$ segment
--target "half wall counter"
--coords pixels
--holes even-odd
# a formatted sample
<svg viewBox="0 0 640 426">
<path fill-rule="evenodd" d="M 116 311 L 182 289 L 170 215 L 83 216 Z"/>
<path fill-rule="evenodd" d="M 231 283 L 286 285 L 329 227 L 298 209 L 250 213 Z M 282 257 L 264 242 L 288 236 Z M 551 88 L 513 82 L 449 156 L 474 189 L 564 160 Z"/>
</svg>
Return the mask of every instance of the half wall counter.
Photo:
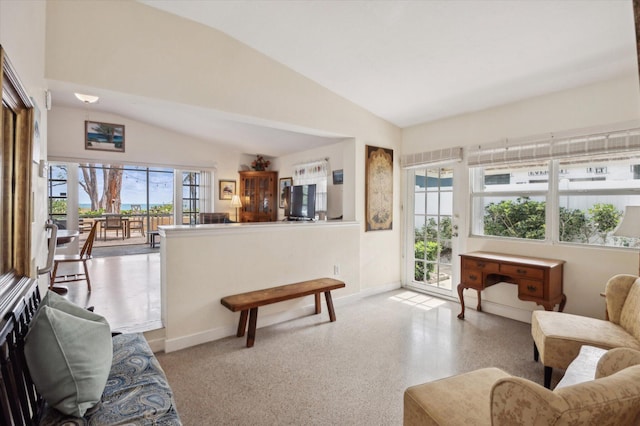
<svg viewBox="0 0 640 426">
<path fill-rule="evenodd" d="M 345 282 L 346 287 L 334 292 L 334 301 L 338 307 L 341 299 L 360 293 L 360 224 L 354 221 L 274 222 L 171 226 L 161 226 L 159 230 L 161 239 L 160 251 L 161 255 L 162 315 L 165 328 L 165 351 L 169 352 L 236 334 L 238 316 L 222 306 L 220 301 L 224 296 L 323 277 L 336 278 Z M 266 306 L 258 321 L 258 328 L 314 313 L 314 297 L 311 296 Z"/>
</svg>

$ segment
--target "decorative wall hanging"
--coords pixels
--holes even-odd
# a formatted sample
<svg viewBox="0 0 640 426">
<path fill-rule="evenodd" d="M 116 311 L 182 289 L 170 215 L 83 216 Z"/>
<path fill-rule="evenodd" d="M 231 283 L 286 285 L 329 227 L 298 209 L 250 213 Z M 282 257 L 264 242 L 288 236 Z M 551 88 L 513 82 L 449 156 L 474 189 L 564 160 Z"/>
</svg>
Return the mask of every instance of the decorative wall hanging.
<svg viewBox="0 0 640 426">
<path fill-rule="evenodd" d="M 393 210 L 393 150 L 371 146 L 366 146 L 366 160 L 365 171 L 366 175 L 365 186 L 365 207 L 366 231 L 388 230 L 392 230 Z"/>
<path fill-rule="evenodd" d="M 125 152 L 125 129 L 124 125 L 97 122 L 93 121 L 85 121 L 85 149 L 90 150 L 94 150 L 120 152 Z"/>
<path fill-rule="evenodd" d="M 339 169 L 341 170 L 335 170 L 332 172 L 333 178 L 333 184 L 336 185 L 342 185 L 343 183 L 343 169 Z"/>
<path fill-rule="evenodd" d="M 236 180 L 219 180 L 219 200 L 231 200 L 236 193 Z"/>
<path fill-rule="evenodd" d="M 279 181 L 279 206 L 280 208 L 284 208 L 285 195 L 285 188 L 288 187 L 292 186 L 293 181 L 291 177 L 286 177 L 288 178 L 280 178 Z"/>
</svg>

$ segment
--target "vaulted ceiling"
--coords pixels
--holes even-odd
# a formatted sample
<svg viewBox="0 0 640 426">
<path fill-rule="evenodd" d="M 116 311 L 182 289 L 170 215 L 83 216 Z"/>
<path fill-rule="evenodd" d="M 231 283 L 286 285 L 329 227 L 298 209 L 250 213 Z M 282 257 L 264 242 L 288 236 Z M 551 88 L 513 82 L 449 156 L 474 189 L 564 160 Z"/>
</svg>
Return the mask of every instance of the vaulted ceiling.
<svg viewBox="0 0 640 426">
<path fill-rule="evenodd" d="M 217 29 L 240 41 L 401 128 L 421 123 L 488 108 L 638 72 L 632 0 L 610 1 L 506 1 L 502 0 L 454 1 L 288 1 L 138 0 L 145 4 Z M 222 129 L 229 143 L 247 142 L 259 133 L 263 138 L 272 136 L 273 151 L 263 153 L 277 155 L 282 152 L 288 139 L 308 138 L 309 147 L 317 143 L 319 135 L 305 135 L 222 119 Z M 143 107 L 126 107 L 131 103 L 121 102 L 121 114 L 152 124 L 157 121 L 167 126 L 161 111 L 168 106 L 146 100 Z M 186 111 L 188 125 L 176 124 L 176 131 L 201 136 L 198 131 L 198 112 L 189 106 L 173 106 Z M 74 104 L 70 94 L 74 87 L 54 87 L 62 103 Z M 251 146 L 239 147 L 245 152 L 257 152 Z"/>
</svg>

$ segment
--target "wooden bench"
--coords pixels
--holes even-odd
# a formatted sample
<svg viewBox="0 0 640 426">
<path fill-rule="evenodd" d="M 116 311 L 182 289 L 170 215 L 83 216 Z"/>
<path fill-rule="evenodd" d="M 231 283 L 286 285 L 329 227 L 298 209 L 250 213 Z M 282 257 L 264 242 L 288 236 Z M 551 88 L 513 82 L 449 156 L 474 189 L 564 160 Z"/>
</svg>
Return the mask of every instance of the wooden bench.
<svg viewBox="0 0 640 426">
<path fill-rule="evenodd" d="M 331 323 L 336 320 L 335 314 L 330 291 L 336 289 L 345 287 L 345 283 L 336 279 L 328 278 L 321 278 L 312 280 L 265 289 L 229 296 L 225 297 L 221 299 L 221 304 L 234 312 L 241 311 L 237 334 L 238 338 L 244 336 L 247 324 L 247 317 L 249 314 L 249 322 L 246 347 L 252 347 L 254 344 L 258 311 L 258 307 L 284 301 L 311 295 L 315 295 L 315 314 L 321 313 L 321 309 L 320 294 L 324 292 Z"/>
</svg>

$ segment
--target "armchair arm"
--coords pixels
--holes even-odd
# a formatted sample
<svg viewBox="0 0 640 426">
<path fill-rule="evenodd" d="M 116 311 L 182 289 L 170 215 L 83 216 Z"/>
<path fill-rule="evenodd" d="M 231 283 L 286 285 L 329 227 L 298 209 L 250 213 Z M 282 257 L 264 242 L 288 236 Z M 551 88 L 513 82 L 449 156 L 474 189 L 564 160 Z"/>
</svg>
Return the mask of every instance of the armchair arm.
<svg viewBox="0 0 640 426">
<path fill-rule="evenodd" d="M 494 384 L 491 393 L 491 411 L 492 425 L 532 424 L 554 424 L 556 420 L 568 406 L 564 399 L 559 397 L 549 390 L 540 385 L 525 379 L 517 377 L 502 378 Z"/>
<path fill-rule="evenodd" d="M 635 365 L 640 364 L 640 351 L 629 348 L 621 347 L 619 348 L 615 348 L 608 351 L 600 358 L 597 365 L 595 377 L 597 379 L 611 375 L 628 367 Z"/>
<path fill-rule="evenodd" d="M 619 325 L 620 321 L 621 312 L 628 294 L 633 284 L 639 277 L 633 275 L 619 274 L 610 278 L 606 285 L 605 292 L 607 310 L 609 321 Z"/>
</svg>

